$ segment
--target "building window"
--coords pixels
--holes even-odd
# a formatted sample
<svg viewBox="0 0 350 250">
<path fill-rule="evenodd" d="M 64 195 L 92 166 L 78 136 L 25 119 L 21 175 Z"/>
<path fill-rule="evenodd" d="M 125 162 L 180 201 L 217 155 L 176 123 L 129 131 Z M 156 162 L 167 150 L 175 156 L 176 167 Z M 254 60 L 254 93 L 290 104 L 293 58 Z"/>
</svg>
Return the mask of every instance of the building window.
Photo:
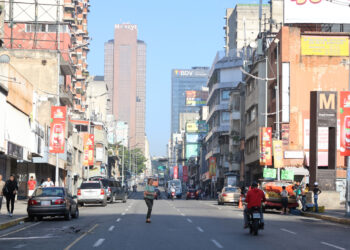
<svg viewBox="0 0 350 250">
<path fill-rule="evenodd" d="M 225 122 L 229 121 L 230 119 L 230 113 L 228 112 L 222 112 L 222 121 Z"/>
<path fill-rule="evenodd" d="M 222 90 L 221 96 L 222 100 L 228 100 L 230 97 L 230 91 L 228 90 L 224 90 L 223 92 Z"/>
</svg>

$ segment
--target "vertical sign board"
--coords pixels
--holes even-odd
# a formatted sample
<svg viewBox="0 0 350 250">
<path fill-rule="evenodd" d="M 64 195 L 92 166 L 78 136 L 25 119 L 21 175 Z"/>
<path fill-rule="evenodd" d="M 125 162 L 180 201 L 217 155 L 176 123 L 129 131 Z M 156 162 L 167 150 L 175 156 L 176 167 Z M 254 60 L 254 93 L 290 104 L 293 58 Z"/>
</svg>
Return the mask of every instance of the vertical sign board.
<svg viewBox="0 0 350 250">
<path fill-rule="evenodd" d="M 275 140 L 273 141 L 273 145 L 274 163 L 274 167 L 277 168 L 282 168 L 283 166 L 283 151 L 282 140 Z"/>
<path fill-rule="evenodd" d="M 260 128 L 260 165 L 264 165 L 271 166 L 272 164 L 272 128 L 270 127 L 264 127 Z"/>
<path fill-rule="evenodd" d="M 84 160 L 83 165 L 85 166 L 89 166 L 94 165 L 94 136 L 95 135 L 86 133 L 85 135 L 84 133 L 84 142 L 83 140 L 84 146 Z"/>
<path fill-rule="evenodd" d="M 183 166 L 183 182 L 188 182 L 188 167 L 187 166 Z"/>
<path fill-rule="evenodd" d="M 209 178 L 213 178 L 211 177 L 216 176 L 216 157 L 210 157 L 209 160 Z"/>
<path fill-rule="evenodd" d="M 179 177 L 179 170 L 178 166 L 174 166 L 174 172 L 173 179 L 178 179 Z"/>
<path fill-rule="evenodd" d="M 310 174 L 310 182 L 311 186 L 315 182 L 322 178 L 322 182 L 319 183 L 321 189 L 326 190 L 335 190 L 335 179 L 333 174 L 329 174 L 330 171 L 336 172 L 336 161 L 337 139 L 337 92 L 331 91 L 311 91 L 310 94 L 310 155 L 310 166 L 309 170 Z M 328 169 L 324 170 L 328 172 L 329 179 L 325 179 L 322 170 L 318 168 L 318 127 L 328 127 L 329 131 L 328 148 Z"/>
<path fill-rule="evenodd" d="M 67 110 L 65 106 L 52 106 L 51 109 L 51 120 L 50 135 L 50 139 L 49 152 L 52 153 L 64 153 L 65 139 L 65 130 L 66 116 Z"/>
<path fill-rule="evenodd" d="M 343 156 L 350 156 L 350 91 L 341 91 L 340 94 L 340 146 L 340 154 Z"/>
</svg>

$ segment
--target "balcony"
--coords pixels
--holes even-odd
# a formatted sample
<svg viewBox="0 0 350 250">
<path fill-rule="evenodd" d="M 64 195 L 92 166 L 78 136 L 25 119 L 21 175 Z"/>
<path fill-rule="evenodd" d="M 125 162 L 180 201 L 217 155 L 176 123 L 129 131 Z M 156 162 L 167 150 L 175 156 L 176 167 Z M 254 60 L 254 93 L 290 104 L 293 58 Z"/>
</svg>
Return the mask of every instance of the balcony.
<svg viewBox="0 0 350 250">
<path fill-rule="evenodd" d="M 63 85 L 63 84 L 61 85 L 60 86 L 60 92 L 59 96 L 60 100 L 63 104 L 68 106 L 72 106 L 73 102 L 72 103 L 73 95 L 70 89 Z"/>
</svg>

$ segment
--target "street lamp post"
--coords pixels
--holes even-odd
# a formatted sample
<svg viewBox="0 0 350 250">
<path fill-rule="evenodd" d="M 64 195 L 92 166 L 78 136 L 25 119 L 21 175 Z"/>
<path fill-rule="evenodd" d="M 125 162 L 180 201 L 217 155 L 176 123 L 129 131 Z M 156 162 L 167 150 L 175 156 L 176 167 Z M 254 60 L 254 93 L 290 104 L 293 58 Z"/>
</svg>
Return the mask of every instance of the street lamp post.
<svg viewBox="0 0 350 250">
<path fill-rule="evenodd" d="M 280 104 L 279 95 L 279 57 L 279 40 L 277 37 L 274 41 L 274 42 L 277 46 L 276 47 L 276 54 L 277 52 L 276 58 L 277 62 L 276 63 L 277 78 L 276 91 L 276 128 L 277 140 L 280 140 L 280 119 L 279 108 Z M 277 180 L 280 180 L 280 169 L 277 169 Z"/>
</svg>

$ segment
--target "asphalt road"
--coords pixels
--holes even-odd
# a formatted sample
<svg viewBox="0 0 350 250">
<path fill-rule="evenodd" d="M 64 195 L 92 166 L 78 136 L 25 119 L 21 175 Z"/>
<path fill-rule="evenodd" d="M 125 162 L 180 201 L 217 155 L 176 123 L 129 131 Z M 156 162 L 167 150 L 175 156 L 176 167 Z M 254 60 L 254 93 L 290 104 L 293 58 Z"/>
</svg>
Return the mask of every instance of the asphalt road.
<svg viewBox="0 0 350 250">
<path fill-rule="evenodd" d="M 51 250 L 60 249 L 143 249 L 230 249 L 325 249 L 350 249 L 350 227 L 326 222 L 319 220 L 290 215 L 284 216 L 277 213 L 271 213 L 265 214 L 265 230 L 260 232 L 258 236 L 250 236 L 247 230 L 243 230 L 243 221 L 242 211 L 232 206 L 218 206 L 214 201 L 176 200 L 172 201 L 164 199 L 155 201 L 151 224 L 145 224 L 146 206 L 141 192 L 129 198 L 126 204 L 118 202 L 105 207 L 95 206 L 83 207 L 80 211 L 80 218 L 67 221 L 60 219 L 46 219 L 40 222 L 30 222 L 0 232 L 0 249 L 47 249 Z"/>
</svg>

